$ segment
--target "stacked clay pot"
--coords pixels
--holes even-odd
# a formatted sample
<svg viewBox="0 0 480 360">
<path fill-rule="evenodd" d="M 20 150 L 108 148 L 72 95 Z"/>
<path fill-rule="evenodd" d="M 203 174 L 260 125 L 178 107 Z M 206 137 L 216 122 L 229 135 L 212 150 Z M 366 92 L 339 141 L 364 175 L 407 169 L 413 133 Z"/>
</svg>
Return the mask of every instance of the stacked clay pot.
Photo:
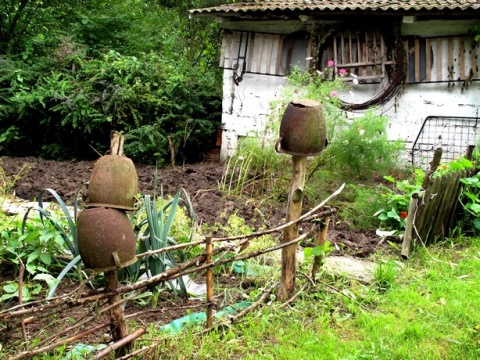
<svg viewBox="0 0 480 360">
<path fill-rule="evenodd" d="M 77 237 L 79 252 L 86 267 L 97 272 L 110 271 L 128 266 L 136 261 L 136 238 L 130 222 L 125 211 L 134 210 L 135 197 L 138 192 L 138 177 L 133 162 L 127 157 L 116 155 L 105 155 L 96 161 L 90 179 L 88 191 L 89 195 L 89 201 L 86 209 L 79 213 L 77 221 Z"/>
</svg>

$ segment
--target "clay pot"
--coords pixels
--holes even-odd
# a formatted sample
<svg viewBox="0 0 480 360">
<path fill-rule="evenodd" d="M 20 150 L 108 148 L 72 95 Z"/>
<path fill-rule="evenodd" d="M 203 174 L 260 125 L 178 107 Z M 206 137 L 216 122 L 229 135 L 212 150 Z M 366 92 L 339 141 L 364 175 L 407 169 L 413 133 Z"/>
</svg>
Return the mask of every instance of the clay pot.
<svg viewBox="0 0 480 360">
<path fill-rule="evenodd" d="M 87 268 L 100 272 L 110 271 L 128 266 L 136 261 L 136 238 L 129 220 L 126 214 L 119 210 L 99 207 L 85 210 L 79 213 L 77 220 L 77 239 L 79 252 L 84 263 Z"/>
<path fill-rule="evenodd" d="M 138 192 L 138 178 L 135 167 L 131 159 L 123 156 L 113 155 L 106 155 L 97 160 L 95 164 L 90 178 L 89 189 L 89 203 L 86 207 L 104 207 L 128 210 L 134 210 L 135 198 Z"/>
<path fill-rule="evenodd" d="M 319 102 L 307 99 L 295 99 L 287 107 L 282 118 L 280 129 L 280 137 L 277 142 L 276 149 L 279 152 L 283 152 L 291 155 L 306 156 L 314 156 L 320 154 L 324 148 L 326 143 L 326 126 L 323 108 Z"/>
</svg>

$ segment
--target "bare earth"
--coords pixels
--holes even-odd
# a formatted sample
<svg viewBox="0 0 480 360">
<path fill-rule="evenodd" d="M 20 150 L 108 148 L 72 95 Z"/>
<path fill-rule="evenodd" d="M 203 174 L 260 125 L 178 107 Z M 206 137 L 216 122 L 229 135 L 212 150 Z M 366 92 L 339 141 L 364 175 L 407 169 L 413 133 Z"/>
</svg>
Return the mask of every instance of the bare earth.
<svg viewBox="0 0 480 360">
<path fill-rule="evenodd" d="M 223 164 L 216 162 L 205 162 L 197 164 L 192 164 L 158 170 L 158 184 L 157 193 L 174 194 L 182 188 L 186 190 L 190 196 L 199 222 L 211 225 L 218 224 L 223 225 L 230 214 L 235 213 L 255 229 L 267 227 L 274 227 L 284 222 L 286 204 L 268 204 L 260 199 L 246 199 L 230 198 L 223 196 L 219 189 L 223 171 Z M 81 188 L 81 198 L 86 199 L 87 195 L 86 184 L 90 177 L 94 162 L 86 161 L 55 161 L 32 157 L 22 158 L 0 157 L 1 163 L 6 174 L 10 176 L 14 176 L 24 170 L 14 189 L 15 195 L 21 198 L 31 200 L 35 199 L 41 190 L 48 188 L 55 190 L 65 202 L 71 203 L 77 190 Z M 341 245 L 334 254 L 347 254 L 359 257 L 366 257 L 376 250 L 379 239 L 372 230 L 358 232 L 349 229 L 342 225 L 338 227 L 331 223 L 328 239 L 333 244 Z M 139 189 L 141 194 L 153 194 L 155 167 L 136 164 L 136 168 L 139 179 Z"/>
</svg>

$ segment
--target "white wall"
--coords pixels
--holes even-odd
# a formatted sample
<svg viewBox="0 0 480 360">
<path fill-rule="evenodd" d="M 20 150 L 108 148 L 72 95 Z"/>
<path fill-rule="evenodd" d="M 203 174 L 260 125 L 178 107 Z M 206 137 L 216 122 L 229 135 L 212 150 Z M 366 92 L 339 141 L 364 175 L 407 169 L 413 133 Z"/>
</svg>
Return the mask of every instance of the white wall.
<svg viewBox="0 0 480 360">
<path fill-rule="evenodd" d="M 408 149 L 410 150 L 426 117 L 431 116 L 455 116 L 478 117 L 480 112 L 480 81 L 472 83 L 468 90 L 462 91 L 460 82 L 455 83 L 455 87 L 448 87 L 448 83 L 408 84 L 403 88 L 401 97 L 392 100 L 377 109 L 379 113 L 385 114 L 390 119 L 388 133 L 390 139 L 401 139 L 405 141 Z M 286 84 L 286 79 L 281 77 L 251 74 L 244 74 L 243 79 L 238 86 L 233 83 L 233 70 L 225 70 L 223 84 L 223 104 L 222 127 L 223 131 L 221 155 L 222 160 L 233 154 L 237 146 L 238 138 L 242 136 L 254 135 L 264 129 L 269 111 L 269 103 L 280 95 L 280 86 Z M 436 28 L 441 35 L 445 35 L 445 28 L 456 34 L 464 33 L 471 26 L 471 22 L 455 22 L 448 26 L 442 21 L 433 21 L 420 23 L 404 24 L 406 34 L 424 34 L 428 36 L 436 33 Z M 375 89 L 359 85 L 353 91 L 357 103 L 361 98 L 370 98 Z M 342 98 L 348 101 L 350 94 L 343 94 Z M 355 113 L 350 116 L 359 116 Z"/>
</svg>

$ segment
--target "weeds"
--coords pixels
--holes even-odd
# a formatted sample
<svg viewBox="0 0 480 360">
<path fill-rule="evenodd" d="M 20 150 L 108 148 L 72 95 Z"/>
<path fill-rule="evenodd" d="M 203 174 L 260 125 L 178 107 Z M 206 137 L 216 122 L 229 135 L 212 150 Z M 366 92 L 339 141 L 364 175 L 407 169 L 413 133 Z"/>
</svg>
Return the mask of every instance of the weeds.
<svg viewBox="0 0 480 360">
<path fill-rule="evenodd" d="M 391 288 L 394 284 L 398 274 L 398 266 L 395 262 L 390 260 L 390 261 L 383 262 L 383 261 L 379 262 L 375 269 L 374 274 L 375 284 L 379 291 L 385 291 Z"/>
</svg>

